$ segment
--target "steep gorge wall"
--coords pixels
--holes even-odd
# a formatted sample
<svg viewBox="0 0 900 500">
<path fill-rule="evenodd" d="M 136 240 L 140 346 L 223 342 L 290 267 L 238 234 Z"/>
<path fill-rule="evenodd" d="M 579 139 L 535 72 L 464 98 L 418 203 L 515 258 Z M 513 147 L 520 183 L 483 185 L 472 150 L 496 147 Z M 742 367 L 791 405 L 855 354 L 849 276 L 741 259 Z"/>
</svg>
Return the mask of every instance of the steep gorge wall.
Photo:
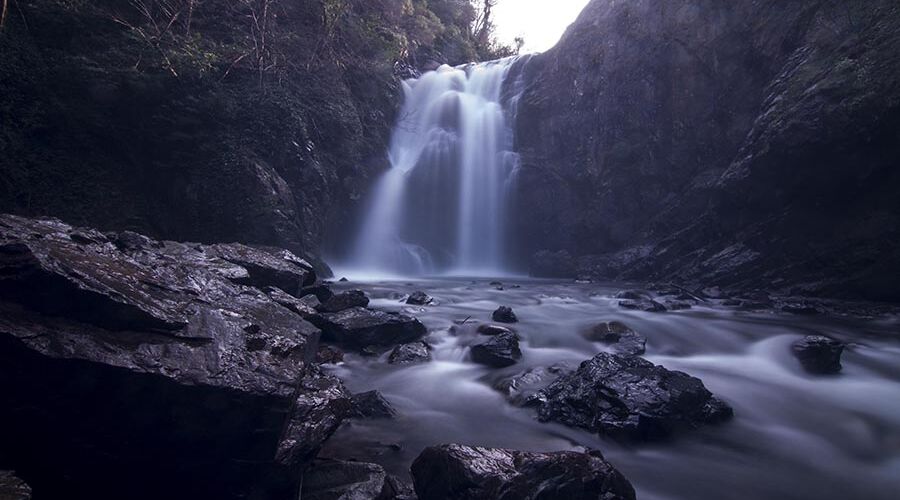
<svg viewBox="0 0 900 500">
<path fill-rule="evenodd" d="M 524 69 L 528 85 L 519 107 L 517 131 L 522 159 L 518 232 L 524 253 L 566 250 L 573 258 L 568 270 L 607 278 L 670 279 L 745 287 L 798 288 L 806 293 L 900 300 L 889 277 L 900 272 L 900 254 L 897 247 L 900 181 L 900 7 L 896 2 L 748 1 L 679 0 L 674 2 L 593 0 L 554 49 L 533 59 Z"/>
</svg>

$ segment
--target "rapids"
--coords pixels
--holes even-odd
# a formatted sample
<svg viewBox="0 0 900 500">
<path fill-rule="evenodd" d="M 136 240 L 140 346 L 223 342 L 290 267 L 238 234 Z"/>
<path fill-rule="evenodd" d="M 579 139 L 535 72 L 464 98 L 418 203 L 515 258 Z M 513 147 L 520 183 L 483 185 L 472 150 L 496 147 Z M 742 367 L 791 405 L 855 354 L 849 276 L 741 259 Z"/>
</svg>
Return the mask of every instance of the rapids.
<svg viewBox="0 0 900 500">
<path fill-rule="evenodd" d="M 372 307 L 410 312 L 424 322 L 431 332 L 426 340 L 434 346 L 432 363 L 398 367 L 387 363 L 385 354 L 379 359 L 347 354 L 344 363 L 330 368 L 354 392 L 379 389 L 401 414 L 396 420 L 351 421 L 339 430 L 321 453 L 381 463 L 393 473 L 408 478 L 409 464 L 425 446 L 448 442 L 541 451 L 597 448 L 632 481 L 641 500 L 685 499 L 748 500 L 753 499 L 890 500 L 900 491 L 900 335 L 897 317 L 867 320 L 821 316 L 794 316 L 771 312 L 742 312 L 710 304 L 679 312 L 649 313 L 621 310 L 612 297 L 621 287 L 506 278 L 500 291 L 483 279 L 443 278 L 439 279 L 340 284 L 336 289 L 361 288 L 372 298 Z M 647 360 L 699 377 L 712 392 L 733 406 L 736 418 L 724 424 L 681 433 L 669 442 L 641 445 L 624 445 L 563 425 L 538 423 L 532 410 L 511 406 L 491 385 L 503 375 L 559 361 L 581 362 L 603 349 L 578 334 L 598 321 L 620 320 L 647 338 Z M 514 326 L 522 337 L 523 359 L 513 367 L 496 371 L 467 361 L 467 346 L 474 338 L 476 325 L 490 321 L 490 313 L 499 305 L 511 305 L 521 321 Z M 803 372 L 790 350 L 790 344 L 803 335 L 821 333 L 848 342 L 841 375 L 816 377 Z M 416 289 L 435 297 L 434 306 L 406 306 L 400 300 Z M 464 327 L 453 323 L 469 317 Z"/>
</svg>

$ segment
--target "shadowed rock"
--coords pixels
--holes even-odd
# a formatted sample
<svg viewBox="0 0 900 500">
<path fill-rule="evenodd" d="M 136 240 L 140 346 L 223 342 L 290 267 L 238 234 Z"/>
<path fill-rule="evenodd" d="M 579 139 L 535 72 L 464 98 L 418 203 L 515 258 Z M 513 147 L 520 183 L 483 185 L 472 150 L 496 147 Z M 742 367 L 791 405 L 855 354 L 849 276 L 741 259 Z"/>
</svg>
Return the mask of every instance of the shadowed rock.
<svg viewBox="0 0 900 500">
<path fill-rule="evenodd" d="M 430 361 L 432 358 L 430 346 L 424 342 L 415 342 L 398 346 L 393 349 L 389 356 L 389 363 L 394 364 L 415 364 Z"/>
<path fill-rule="evenodd" d="M 597 452 L 585 453 L 567 452 L 536 453 L 450 444 L 426 448 L 413 463 L 411 468 L 416 492 L 420 499 L 442 500 L 633 500 L 636 494 L 629 481 Z"/>
<path fill-rule="evenodd" d="M 390 500 L 402 498 L 410 498 L 413 492 L 410 486 L 387 474 L 380 465 L 370 463 L 325 459 L 317 459 L 303 477 L 303 485 L 301 497 L 304 500 Z"/>
<path fill-rule="evenodd" d="M 842 370 L 841 360 L 841 356 L 845 346 L 843 343 L 824 336 L 814 335 L 805 337 L 795 342 L 792 346 L 792 351 L 805 370 L 811 373 L 818 374 L 830 374 L 837 373 Z"/>
<path fill-rule="evenodd" d="M 514 323 L 518 322 L 517 317 L 511 307 L 505 306 L 501 306 L 492 313 L 492 319 L 497 322 L 504 323 Z"/>
<path fill-rule="evenodd" d="M 477 333 L 484 335 L 492 336 L 507 333 L 515 334 L 515 332 L 511 329 L 503 326 L 490 324 L 481 324 L 477 329 Z"/>
<path fill-rule="evenodd" d="M 30 486 L 19 478 L 11 471 L 0 471 L 0 500 L 29 500 L 32 498 Z"/>
<path fill-rule="evenodd" d="M 583 334 L 586 339 L 595 342 L 599 342 L 611 346 L 615 353 L 626 355 L 642 355 L 645 351 L 646 339 L 638 334 L 626 325 L 617 321 L 599 323 Z"/>
<path fill-rule="evenodd" d="M 405 300 L 406 304 L 415 305 L 425 305 L 429 304 L 434 300 L 429 296 L 421 291 L 415 291 Z"/>
<path fill-rule="evenodd" d="M 519 406 L 533 406 L 541 401 L 536 396 L 554 381 L 561 376 L 569 374 L 575 371 L 575 367 L 568 363 L 563 362 L 546 367 L 535 367 L 519 373 L 511 377 L 503 378 L 494 384 L 494 388 L 503 393 L 512 404 Z"/>
<path fill-rule="evenodd" d="M 371 419 L 392 418 L 396 415 L 396 411 L 379 391 L 370 391 L 353 395 L 351 401 L 352 405 L 351 410 L 351 416 L 358 418 L 367 418 Z"/>
<path fill-rule="evenodd" d="M 0 417 L 0 435 L 9 464 L 31 479 L 33 485 L 51 496 L 113 498 L 127 490 L 132 498 L 175 498 L 192 491 L 219 498 L 260 495 L 291 495 L 301 471 L 350 410 L 349 395 L 337 379 L 322 374 L 313 363 L 321 332 L 280 300 L 290 296 L 283 292 L 309 275 L 303 265 L 286 253 L 237 245 L 204 245 L 154 241 L 129 235 L 124 238 L 72 227 L 56 220 L 0 216 L 0 391 L 5 397 Z M 251 281 L 269 292 L 245 285 Z"/>
<path fill-rule="evenodd" d="M 513 365 L 521 358 L 521 352 L 517 336 L 512 333 L 501 333 L 471 347 L 471 357 L 474 362 L 496 368 L 500 368 Z"/>
<path fill-rule="evenodd" d="M 316 324 L 323 330 L 323 337 L 328 340 L 344 344 L 350 347 L 361 348 L 372 346 L 388 346 L 416 341 L 426 334 L 427 330 L 424 325 L 416 319 L 402 314 L 367 309 L 360 307 L 354 307 L 337 313 L 323 314 Z"/>
<path fill-rule="evenodd" d="M 336 294 L 320 304 L 316 309 L 321 312 L 326 313 L 335 313 L 356 307 L 367 307 L 370 300 L 366 297 L 365 293 L 360 290 L 352 290 Z"/>
<path fill-rule="evenodd" d="M 732 409 L 711 394 L 700 380 L 682 372 L 672 371 L 638 357 L 601 353 L 582 363 L 574 373 L 561 377 L 539 394 L 538 416 L 541 421 L 553 421 L 614 437 L 641 441 L 661 439 L 682 428 L 694 428 L 704 424 L 723 421 L 731 417 Z"/>
</svg>

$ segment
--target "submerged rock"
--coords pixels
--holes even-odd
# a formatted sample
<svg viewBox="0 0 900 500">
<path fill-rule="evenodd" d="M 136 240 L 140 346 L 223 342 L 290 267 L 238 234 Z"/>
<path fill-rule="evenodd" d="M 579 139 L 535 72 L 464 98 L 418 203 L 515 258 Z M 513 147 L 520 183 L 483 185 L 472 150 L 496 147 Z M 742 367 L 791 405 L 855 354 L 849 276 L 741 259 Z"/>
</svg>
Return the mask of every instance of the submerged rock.
<svg viewBox="0 0 900 500">
<path fill-rule="evenodd" d="M 399 498 L 408 498 L 412 493 L 412 488 L 386 473 L 380 465 L 369 463 L 328 459 L 317 459 L 304 474 L 301 496 L 302 500 L 391 500 Z"/>
<path fill-rule="evenodd" d="M 493 336 L 506 333 L 515 334 L 515 332 L 511 329 L 503 326 L 490 324 L 481 324 L 477 329 L 477 333 L 484 335 Z"/>
<path fill-rule="evenodd" d="M 388 361 L 392 364 L 412 364 L 426 362 L 432 359 L 430 346 L 424 342 L 414 342 L 395 347 L 390 354 Z"/>
<path fill-rule="evenodd" d="M 0 500 L 29 500 L 32 498 L 31 489 L 28 484 L 16 476 L 14 472 L 8 471 L 0 471 Z"/>
<path fill-rule="evenodd" d="M 360 307 L 354 307 L 337 313 L 323 314 L 317 325 L 323 330 L 323 338 L 355 348 L 361 348 L 369 346 L 387 346 L 416 341 L 427 333 L 425 326 L 415 318 L 398 313 L 371 310 Z"/>
<path fill-rule="evenodd" d="M 599 323 L 583 334 L 586 339 L 595 342 L 599 342 L 611 346 L 615 353 L 626 355 L 642 355 L 645 351 L 646 339 L 638 334 L 628 326 L 618 321 Z"/>
<path fill-rule="evenodd" d="M 723 421 L 731 417 L 732 409 L 716 398 L 706 389 L 701 380 L 681 372 L 669 370 L 638 357 L 601 353 L 582 363 L 574 373 L 561 377 L 539 394 L 538 416 L 541 421 L 553 421 L 589 430 L 603 435 L 640 441 L 661 439 L 682 428 L 694 428 L 704 424 Z"/>
<path fill-rule="evenodd" d="M 421 291 L 415 291 L 405 300 L 406 304 L 415 305 L 425 305 L 429 304 L 434 300 L 429 296 Z"/>
<path fill-rule="evenodd" d="M 500 368 L 513 365 L 520 359 L 522 354 L 519 345 L 518 337 L 512 333 L 501 333 L 471 347 L 471 357 L 474 362 L 496 368 Z"/>
<path fill-rule="evenodd" d="M 492 317 L 493 321 L 504 323 L 514 323 L 518 322 L 517 317 L 511 308 L 507 306 L 501 306 L 492 313 Z"/>
<path fill-rule="evenodd" d="M 797 341 L 792 346 L 792 351 L 806 371 L 816 374 L 833 374 L 842 370 L 841 356 L 845 346 L 842 342 L 820 335 L 811 335 Z"/>
<path fill-rule="evenodd" d="M 353 395 L 351 401 L 352 404 L 350 416 L 358 418 L 380 419 L 381 418 L 392 418 L 396 416 L 396 411 L 380 392 L 375 390 Z"/>
<path fill-rule="evenodd" d="M 324 313 L 335 313 L 356 307 L 367 307 L 369 303 L 368 297 L 360 290 L 350 290 L 335 295 L 323 302 L 317 308 L 317 310 Z"/>
<path fill-rule="evenodd" d="M 426 448 L 414 461 L 411 468 L 416 493 L 420 499 L 441 500 L 635 500 L 635 492 L 629 481 L 597 452 L 585 453 L 565 451 L 561 452 L 539 453 L 449 444 Z"/>
<path fill-rule="evenodd" d="M 56 220 L 0 216 L 0 386 L 4 411 L 0 413 L 0 439 L 4 444 L 4 460 L 31 479 L 34 487 L 72 497 L 113 498 L 137 484 L 148 485 L 133 495 L 140 498 L 170 498 L 191 490 L 210 498 L 293 495 L 301 470 L 350 411 L 349 395 L 338 380 L 320 372 L 314 363 L 321 331 L 267 293 L 246 283 L 287 291 L 306 278 L 306 269 L 287 253 L 238 245 L 203 245 L 149 241 L 136 248 L 90 230 L 78 230 Z"/>
<path fill-rule="evenodd" d="M 530 406 L 540 402 L 536 395 L 561 376 L 569 374 L 575 371 L 575 367 L 568 363 L 563 362 L 546 367 L 535 367 L 503 379 L 494 384 L 494 388 L 504 394 L 511 403 L 517 406 Z"/>
</svg>

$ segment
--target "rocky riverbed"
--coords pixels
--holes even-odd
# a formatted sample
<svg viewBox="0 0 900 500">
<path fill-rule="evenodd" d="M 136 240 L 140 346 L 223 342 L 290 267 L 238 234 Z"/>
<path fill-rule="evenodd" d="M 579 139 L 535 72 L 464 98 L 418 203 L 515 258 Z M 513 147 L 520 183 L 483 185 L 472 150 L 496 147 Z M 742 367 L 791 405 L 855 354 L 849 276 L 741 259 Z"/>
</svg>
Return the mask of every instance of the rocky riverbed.
<svg viewBox="0 0 900 500">
<path fill-rule="evenodd" d="M 311 264 L 284 249 L 233 244 L 208 245 L 154 240 L 132 232 L 105 232 L 69 226 L 57 220 L 0 216 L 0 493 L 19 499 L 93 498 L 293 498 L 300 491 L 303 499 L 591 499 L 772 498 L 889 499 L 900 486 L 900 340 L 897 314 L 891 307 L 773 297 L 759 290 L 735 296 L 674 284 L 640 285 L 522 279 L 453 278 L 381 281 L 321 280 Z"/>
</svg>

